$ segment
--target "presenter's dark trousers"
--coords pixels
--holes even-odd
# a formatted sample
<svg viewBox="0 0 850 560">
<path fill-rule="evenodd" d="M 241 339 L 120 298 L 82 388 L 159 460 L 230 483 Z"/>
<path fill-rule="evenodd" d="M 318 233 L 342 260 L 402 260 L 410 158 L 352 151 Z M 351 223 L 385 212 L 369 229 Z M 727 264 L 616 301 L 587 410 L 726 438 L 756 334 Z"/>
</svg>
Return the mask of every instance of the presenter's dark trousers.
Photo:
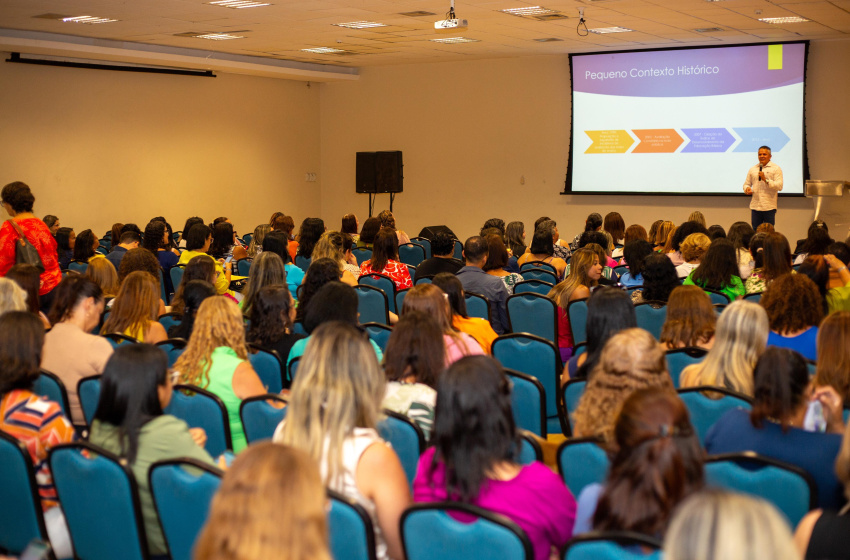
<svg viewBox="0 0 850 560">
<path fill-rule="evenodd" d="M 751 210 L 751 216 L 752 226 L 755 231 L 761 223 L 769 223 L 775 225 L 776 208 L 772 210 L 766 211 Z"/>
</svg>

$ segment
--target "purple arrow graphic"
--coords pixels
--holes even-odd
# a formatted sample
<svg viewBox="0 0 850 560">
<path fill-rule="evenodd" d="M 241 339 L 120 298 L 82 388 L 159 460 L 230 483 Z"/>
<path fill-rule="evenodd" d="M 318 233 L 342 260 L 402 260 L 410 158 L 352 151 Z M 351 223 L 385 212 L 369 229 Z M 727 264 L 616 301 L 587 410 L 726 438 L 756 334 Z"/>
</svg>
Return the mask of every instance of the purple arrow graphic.
<svg viewBox="0 0 850 560">
<path fill-rule="evenodd" d="M 682 149 L 680 153 L 694 153 L 725 152 L 737 140 L 724 128 L 694 128 L 692 129 L 681 129 L 685 136 L 689 139 L 689 143 Z"/>
</svg>

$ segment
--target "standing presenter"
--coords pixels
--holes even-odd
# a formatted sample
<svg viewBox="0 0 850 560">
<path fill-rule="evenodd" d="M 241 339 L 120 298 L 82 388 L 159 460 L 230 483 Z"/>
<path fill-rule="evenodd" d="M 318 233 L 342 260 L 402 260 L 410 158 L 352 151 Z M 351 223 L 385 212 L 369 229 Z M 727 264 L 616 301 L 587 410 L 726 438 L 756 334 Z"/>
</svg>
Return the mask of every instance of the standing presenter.
<svg viewBox="0 0 850 560">
<path fill-rule="evenodd" d="M 752 167 L 749 171 L 743 186 L 744 193 L 752 196 L 750 205 L 752 226 L 754 230 L 763 223 L 769 223 L 775 226 L 775 217 L 777 209 L 778 192 L 783 189 L 783 174 L 781 168 L 771 161 L 771 149 L 767 146 L 761 146 L 758 151 L 759 164 Z"/>
</svg>

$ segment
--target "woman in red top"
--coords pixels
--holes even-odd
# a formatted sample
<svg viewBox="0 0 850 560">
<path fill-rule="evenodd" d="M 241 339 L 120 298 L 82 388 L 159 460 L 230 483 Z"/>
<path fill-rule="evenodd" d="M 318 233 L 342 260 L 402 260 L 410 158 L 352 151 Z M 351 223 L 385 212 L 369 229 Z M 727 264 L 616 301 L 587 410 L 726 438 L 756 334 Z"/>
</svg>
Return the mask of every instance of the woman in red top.
<svg viewBox="0 0 850 560">
<path fill-rule="evenodd" d="M 13 182 L 5 186 L 0 193 L 0 200 L 4 209 L 19 226 L 27 239 L 37 250 L 45 269 L 40 278 L 41 283 L 39 291 L 42 307 L 49 308 L 50 299 L 48 295 L 62 280 L 58 259 L 57 244 L 48 227 L 32 213 L 35 200 L 29 186 L 22 182 Z M 0 228 L 0 276 L 5 276 L 11 267 L 16 264 L 16 241 L 20 238 L 17 232 L 11 224 L 4 222 Z"/>
<path fill-rule="evenodd" d="M 406 265 L 398 261 L 398 241 L 395 230 L 389 228 L 381 228 L 374 240 L 372 258 L 362 263 L 360 269 L 361 276 L 373 273 L 379 273 L 392 279 L 397 291 L 412 287 L 412 282 L 409 271 Z"/>
</svg>

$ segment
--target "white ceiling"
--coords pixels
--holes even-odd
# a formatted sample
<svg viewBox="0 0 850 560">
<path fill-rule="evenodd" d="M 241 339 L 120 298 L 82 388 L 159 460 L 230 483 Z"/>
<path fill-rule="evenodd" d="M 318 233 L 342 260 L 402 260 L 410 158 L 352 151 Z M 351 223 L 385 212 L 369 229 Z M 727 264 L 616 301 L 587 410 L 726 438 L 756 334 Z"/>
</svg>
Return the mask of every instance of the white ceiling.
<svg viewBox="0 0 850 560">
<path fill-rule="evenodd" d="M 567 15 L 567 19 L 545 21 L 501 13 L 502 9 L 537 5 L 530 2 L 507 0 L 456 0 L 456 14 L 469 21 L 469 29 L 453 34 L 435 33 L 433 22 L 444 17 L 451 0 L 268 0 L 274 5 L 247 9 L 231 9 L 207 4 L 200 0 L 0 0 L 0 50 L 26 52 L 51 51 L 38 45 L 87 42 L 91 59 L 97 47 L 115 48 L 112 59 L 121 59 L 120 51 L 156 50 L 145 45 L 157 45 L 161 51 L 184 52 L 212 51 L 236 58 L 280 65 L 353 75 L 358 67 L 397 64 L 662 47 L 727 44 L 850 37 L 850 0 L 593 0 L 542 0 L 540 5 Z M 590 28 L 617 26 L 633 29 L 631 33 L 579 36 L 576 31 L 580 6 Z M 113 18 L 119 22 L 90 25 L 33 17 L 46 14 L 69 16 L 86 15 Z M 244 39 L 213 41 L 175 35 L 186 32 L 222 32 L 244 35 Z M 780 25 L 761 23 L 757 18 L 792 16 L 805 16 L 812 22 Z M 358 30 L 345 29 L 331 24 L 361 20 L 383 23 L 388 27 Z M 310 54 L 300 50 L 311 47 L 332 47 L 346 50 L 346 55 Z M 438 44 L 428 39 L 462 36 L 480 41 L 466 44 Z M 415 17 L 400 14 L 415 11 L 428 11 L 437 15 Z M 717 27 L 720 31 L 698 32 L 694 29 Z M 537 42 L 543 38 L 556 38 L 560 41 Z"/>
</svg>

